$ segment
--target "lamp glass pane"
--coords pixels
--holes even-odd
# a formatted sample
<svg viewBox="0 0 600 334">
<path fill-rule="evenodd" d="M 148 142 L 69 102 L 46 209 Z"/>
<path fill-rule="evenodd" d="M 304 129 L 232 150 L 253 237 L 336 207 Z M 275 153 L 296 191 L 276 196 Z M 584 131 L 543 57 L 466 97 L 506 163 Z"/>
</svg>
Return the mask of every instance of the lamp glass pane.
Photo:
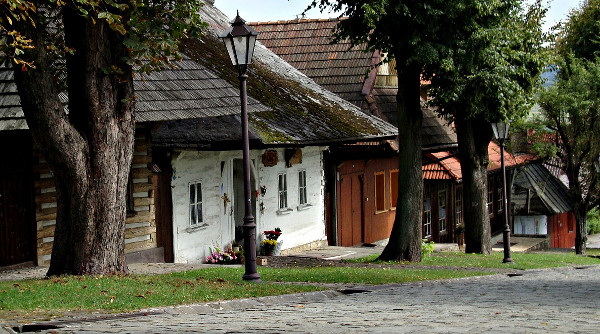
<svg viewBox="0 0 600 334">
<path fill-rule="evenodd" d="M 233 41 L 235 49 L 238 59 L 237 65 L 245 65 L 249 63 L 247 61 L 246 63 L 247 41 L 247 36 L 235 36 L 237 37 L 233 37 Z"/>
<path fill-rule="evenodd" d="M 233 38 L 232 38 L 228 36 L 228 37 L 223 38 L 224 43 L 228 52 L 231 61 L 234 66 L 237 66 L 237 62 L 234 51 L 233 46 L 234 48 L 233 42 Z"/>
<path fill-rule="evenodd" d="M 255 35 L 250 35 L 249 38 L 249 42 L 248 47 L 249 47 L 247 63 L 250 64 L 252 63 L 253 54 L 255 46 L 255 44 L 257 36 Z"/>
</svg>

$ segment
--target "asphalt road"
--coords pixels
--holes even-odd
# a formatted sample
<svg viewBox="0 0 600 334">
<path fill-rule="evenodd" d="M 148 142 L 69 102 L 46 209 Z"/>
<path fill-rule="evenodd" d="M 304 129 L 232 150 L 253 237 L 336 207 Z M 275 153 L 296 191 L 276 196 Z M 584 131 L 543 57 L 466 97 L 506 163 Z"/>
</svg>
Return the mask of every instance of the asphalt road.
<svg viewBox="0 0 600 334">
<path fill-rule="evenodd" d="M 600 266 L 587 266 L 579 268 L 564 268 L 548 270 L 525 271 L 522 276 L 511 276 L 504 274 L 482 277 L 374 287 L 367 287 L 345 292 L 331 292 L 235 301 L 221 304 L 206 304 L 149 310 L 133 315 L 51 323 L 58 328 L 46 328 L 43 333 L 272 333 L 503 333 L 600 333 Z"/>
</svg>

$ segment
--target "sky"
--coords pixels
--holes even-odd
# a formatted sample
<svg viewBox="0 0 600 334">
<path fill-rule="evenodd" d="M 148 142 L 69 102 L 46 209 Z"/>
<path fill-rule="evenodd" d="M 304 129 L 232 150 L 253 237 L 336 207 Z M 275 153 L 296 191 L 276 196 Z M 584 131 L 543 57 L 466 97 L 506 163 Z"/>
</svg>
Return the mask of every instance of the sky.
<svg viewBox="0 0 600 334">
<path fill-rule="evenodd" d="M 236 16 L 236 10 L 239 10 L 240 16 L 248 22 L 287 20 L 296 19 L 313 0 L 215 0 L 215 6 L 232 19 Z M 570 10 L 578 6 L 581 0 L 542 0 L 546 7 L 549 3 L 550 8 L 547 14 L 544 29 L 547 30 L 557 22 L 566 19 Z M 306 16 L 306 18 L 322 18 L 337 17 L 337 14 L 328 12 L 322 13 L 317 10 L 312 10 Z"/>
</svg>

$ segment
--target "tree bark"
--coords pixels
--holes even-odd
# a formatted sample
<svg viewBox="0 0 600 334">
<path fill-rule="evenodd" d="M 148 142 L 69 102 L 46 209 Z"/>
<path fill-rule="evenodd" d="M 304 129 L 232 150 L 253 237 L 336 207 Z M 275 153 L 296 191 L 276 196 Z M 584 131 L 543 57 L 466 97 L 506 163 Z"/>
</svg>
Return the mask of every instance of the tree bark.
<svg viewBox="0 0 600 334">
<path fill-rule="evenodd" d="M 472 253 L 491 254 L 492 249 L 491 242 L 491 230 L 489 217 L 487 209 L 487 182 L 488 148 L 492 135 L 489 123 L 481 118 L 464 119 L 458 116 L 455 120 L 461 169 L 463 181 L 464 211 L 465 233 L 465 253 Z M 454 113 L 455 116 L 461 113 Z"/>
<path fill-rule="evenodd" d="M 395 260 L 417 262 L 422 261 L 422 251 L 421 247 L 422 239 L 423 188 L 421 139 L 422 123 L 423 117 L 420 98 L 420 81 L 421 67 L 416 64 L 402 68 L 398 67 L 398 80 L 399 84 L 397 97 L 399 142 L 399 149 L 398 201 L 396 207 L 396 215 L 388 243 L 378 259 L 385 260 Z"/>
<path fill-rule="evenodd" d="M 587 250 L 586 248 L 587 238 L 587 216 L 588 208 L 584 204 L 580 203 L 575 203 L 573 207 L 576 223 L 575 250 L 576 254 L 585 255 Z"/>
<path fill-rule="evenodd" d="M 38 23 L 37 28 L 24 26 L 36 47 L 25 55 L 36 64 L 36 69 L 23 72 L 20 67 L 15 69 L 15 77 L 28 125 L 36 142 L 40 147 L 54 175 L 57 198 L 57 213 L 52 256 L 48 276 L 63 274 L 90 275 L 126 272 L 125 251 L 126 190 L 133 150 L 134 130 L 132 69 L 122 60 L 127 51 L 122 44 L 123 36 L 110 29 L 105 21 L 97 19 L 94 23 L 66 5 L 62 12 L 67 46 L 75 49 L 75 54 L 66 56 L 69 105 L 68 116 L 61 104 L 50 68 L 54 60 L 45 52 L 43 26 Z M 111 68 L 117 70 L 117 74 L 104 71 Z"/>
</svg>

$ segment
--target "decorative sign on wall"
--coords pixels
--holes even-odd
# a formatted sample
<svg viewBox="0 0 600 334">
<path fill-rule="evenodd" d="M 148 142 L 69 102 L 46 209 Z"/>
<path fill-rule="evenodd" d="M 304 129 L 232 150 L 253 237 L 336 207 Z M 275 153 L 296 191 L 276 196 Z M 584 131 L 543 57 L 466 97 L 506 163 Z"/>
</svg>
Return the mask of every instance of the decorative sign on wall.
<svg viewBox="0 0 600 334">
<path fill-rule="evenodd" d="M 265 167 L 270 167 L 275 166 L 278 162 L 278 156 L 277 151 L 273 150 L 268 150 L 263 153 L 262 158 L 262 162 Z"/>
<path fill-rule="evenodd" d="M 291 149 L 286 149 L 285 151 L 285 155 L 286 167 L 290 167 L 296 164 L 302 163 L 302 153 L 301 149 L 295 148 Z"/>
</svg>

